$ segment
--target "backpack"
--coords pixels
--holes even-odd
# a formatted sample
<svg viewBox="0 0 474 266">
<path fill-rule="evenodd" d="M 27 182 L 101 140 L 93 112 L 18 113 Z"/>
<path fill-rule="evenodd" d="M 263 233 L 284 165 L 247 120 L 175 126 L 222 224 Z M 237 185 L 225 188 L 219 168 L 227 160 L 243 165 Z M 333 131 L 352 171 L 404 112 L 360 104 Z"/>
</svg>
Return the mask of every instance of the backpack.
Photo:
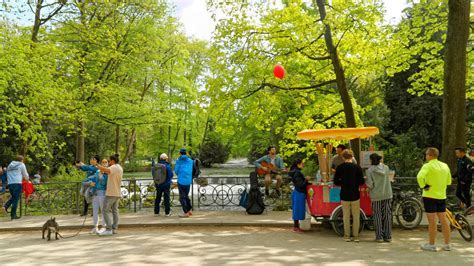
<svg viewBox="0 0 474 266">
<path fill-rule="evenodd" d="M 159 185 L 164 183 L 166 181 L 167 175 L 166 165 L 165 164 L 157 163 L 152 168 L 152 174 L 155 185 Z"/>
<path fill-rule="evenodd" d="M 201 163 L 202 162 L 198 159 L 194 159 L 193 161 L 193 165 L 192 176 L 193 179 L 199 177 L 199 176 L 201 173 L 200 167 Z"/>
<path fill-rule="evenodd" d="M 254 215 L 262 214 L 265 209 L 265 205 L 264 205 L 262 193 L 258 187 L 252 187 L 249 192 L 248 199 L 248 204 L 246 209 L 246 213 Z"/>
</svg>

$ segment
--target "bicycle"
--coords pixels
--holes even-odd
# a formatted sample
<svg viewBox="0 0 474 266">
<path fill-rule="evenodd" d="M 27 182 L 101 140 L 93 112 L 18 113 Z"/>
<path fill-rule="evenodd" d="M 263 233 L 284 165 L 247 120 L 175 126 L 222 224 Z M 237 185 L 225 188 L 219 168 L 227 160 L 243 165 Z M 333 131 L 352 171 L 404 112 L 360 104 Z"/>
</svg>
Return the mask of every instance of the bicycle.
<svg viewBox="0 0 474 266">
<path fill-rule="evenodd" d="M 447 217 L 450 224 L 450 228 L 451 230 L 455 229 L 459 232 L 463 239 L 469 242 L 472 240 L 472 228 L 465 216 L 459 213 L 456 214 L 452 212 L 449 208 L 446 208 L 446 217 Z M 438 231 L 442 231 L 440 227 L 438 225 Z"/>
<path fill-rule="evenodd" d="M 394 210 L 393 214 L 394 215 L 398 224 L 405 229 L 413 229 L 419 226 L 422 220 L 423 216 L 423 208 L 421 203 L 416 197 L 416 191 L 402 191 L 400 187 L 395 186 L 392 188 L 393 194 L 392 209 Z"/>
</svg>

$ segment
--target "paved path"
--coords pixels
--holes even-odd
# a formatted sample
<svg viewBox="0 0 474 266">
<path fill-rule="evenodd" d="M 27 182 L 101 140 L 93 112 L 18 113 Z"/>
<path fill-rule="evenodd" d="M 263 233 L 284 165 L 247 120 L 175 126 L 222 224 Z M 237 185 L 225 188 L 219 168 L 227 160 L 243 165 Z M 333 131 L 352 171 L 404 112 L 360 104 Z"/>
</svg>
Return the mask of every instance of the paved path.
<svg viewBox="0 0 474 266">
<path fill-rule="evenodd" d="M 200 225 L 205 226 L 214 225 L 212 226 L 223 225 L 233 226 L 240 225 L 265 226 L 280 227 L 280 226 L 287 227 L 291 226 L 291 212 L 284 212 L 270 211 L 266 212 L 262 215 L 248 215 L 243 211 L 195 211 L 192 218 L 179 218 L 176 210 L 171 217 L 165 217 L 163 216 L 155 217 L 152 212 L 149 210 L 136 213 L 120 213 L 120 227 L 158 227 L 172 225 Z M 0 218 L 0 231 L 37 230 L 41 228 L 43 224 L 50 216 L 25 216 L 18 220 L 10 221 L 8 217 L 4 216 Z M 82 225 L 84 218 L 77 215 L 56 215 L 56 219 L 61 227 L 73 229 L 78 228 Z M 87 227 L 90 228 L 92 224 L 92 217 L 88 216 L 86 220 Z"/>
<path fill-rule="evenodd" d="M 463 241 L 459 236 L 453 234 L 454 250 L 450 252 L 440 251 L 436 253 L 420 251 L 419 246 L 424 240 L 427 233 L 423 230 L 406 231 L 397 229 L 394 233 L 394 242 L 381 244 L 373 242 L 373 232 L 364 232 L 359 243 L 345 243 L 332 232 L 321 227 L 315 228 L 310 232 L 300 234 L 292 233 L 289 228 L 258 227 L 246 226 L 237 227 L 217 226 L 198 227 L 194 226 L 170 226 L 161 228 L 121 229 L 117 235 L 106 237 L 101 237 L 84 233 L 75 238 L 47 242 L 41 239 L 40 232 L 0 232 L 0 260 L 3 265 L 83 265 L 87 264 L 110 265 L 141 265 L 145 264 L 184 265 L 370 265 L 380 264 L 403 265 L 474 265 L 474 245 Z M 64 235 L 72 235 L 74 231 L 65 231 Z"/>
</svg>

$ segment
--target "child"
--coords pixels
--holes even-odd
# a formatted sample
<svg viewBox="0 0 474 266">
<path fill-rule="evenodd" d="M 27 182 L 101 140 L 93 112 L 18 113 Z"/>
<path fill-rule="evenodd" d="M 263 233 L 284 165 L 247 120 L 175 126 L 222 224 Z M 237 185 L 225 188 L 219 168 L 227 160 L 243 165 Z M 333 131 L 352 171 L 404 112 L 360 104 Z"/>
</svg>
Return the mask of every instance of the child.
<svg viewBox="0 0 474 266">
<path fill-rule="evenodd" d="M 294 190 L 291 195 L 292 203 L 292 210 L 293 212 L 292 217 L 294 222 L 294 226 L 293 231 L 296 232 L 303 232 L 299 227 L 299 220 L 304 220 L 306 211 L 306 188 L 308 184 L 309 177 L 305 177 L 301 171 L 304 165 L 301 159 L 297 159 L 293 164 L 290 170 L 289 175 L 292 179 L 294 186 Z"/>
<path fill-rule="evenodd" d="M 92 230 L 91 229 L 91 234 L 96 234 L 98 231 L 99 213 L 99 209 L 102 211 L 106 195 L 105 194 L 107 186 L 107 178 L 108 178 L 107 174 L 100 172 L 100 170 L 97 170 L 94 175 L 88 177 L 83 183 L 83 185 L 91 187 L 93 195 L 92 199 L 93 209 L 93 222 L 94 226 Z M 101 161 L 101 165 L 108 168 L 108 162 L 105 158 Z M 105 226 L 103 216 L 102 222 Z"/>
</svg>

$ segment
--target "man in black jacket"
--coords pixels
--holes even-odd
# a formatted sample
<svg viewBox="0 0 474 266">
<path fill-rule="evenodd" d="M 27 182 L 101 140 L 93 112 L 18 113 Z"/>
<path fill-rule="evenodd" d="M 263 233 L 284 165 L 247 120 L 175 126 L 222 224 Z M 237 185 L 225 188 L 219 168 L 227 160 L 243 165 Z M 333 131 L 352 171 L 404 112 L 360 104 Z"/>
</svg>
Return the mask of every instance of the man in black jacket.
<svg viewBox="0 0 474 266">
<path fill-rule="evenodd" d="M 354 237 L 352 241 L 359 242 L 358 236 L 360 223 L 360 195 L 359 186 L 363 185 L 365 182 L 362 169 L 358 165 L 353 163 L 353 151 L 347 149 L 342 152 L 342 158 L 344 159 L 344 163 L 340 164 L 336 169 L 334 180 L 334 184 L 341 187 L 340 195 L 343 212 L 344 234 L 344 240 L 347 242 L 351 241 L 350 234 L 350 218 L 352 213 L 353 220 L 352 233 Z"/>
<path fill-rule="evenodd" d="M 473 163 L 471 159 L 466 156 L 466 150 L 461 147 L 455 149 L 455 154 L 458 159 L 457 166 L 457 170 L 455 176 L 457 179 L 457 184 L 456 195 L 461 201 L 465 206 L 467 208 L 471 206 L 471 194 L 470 196 L 472 180 Z"/>
</svg>

